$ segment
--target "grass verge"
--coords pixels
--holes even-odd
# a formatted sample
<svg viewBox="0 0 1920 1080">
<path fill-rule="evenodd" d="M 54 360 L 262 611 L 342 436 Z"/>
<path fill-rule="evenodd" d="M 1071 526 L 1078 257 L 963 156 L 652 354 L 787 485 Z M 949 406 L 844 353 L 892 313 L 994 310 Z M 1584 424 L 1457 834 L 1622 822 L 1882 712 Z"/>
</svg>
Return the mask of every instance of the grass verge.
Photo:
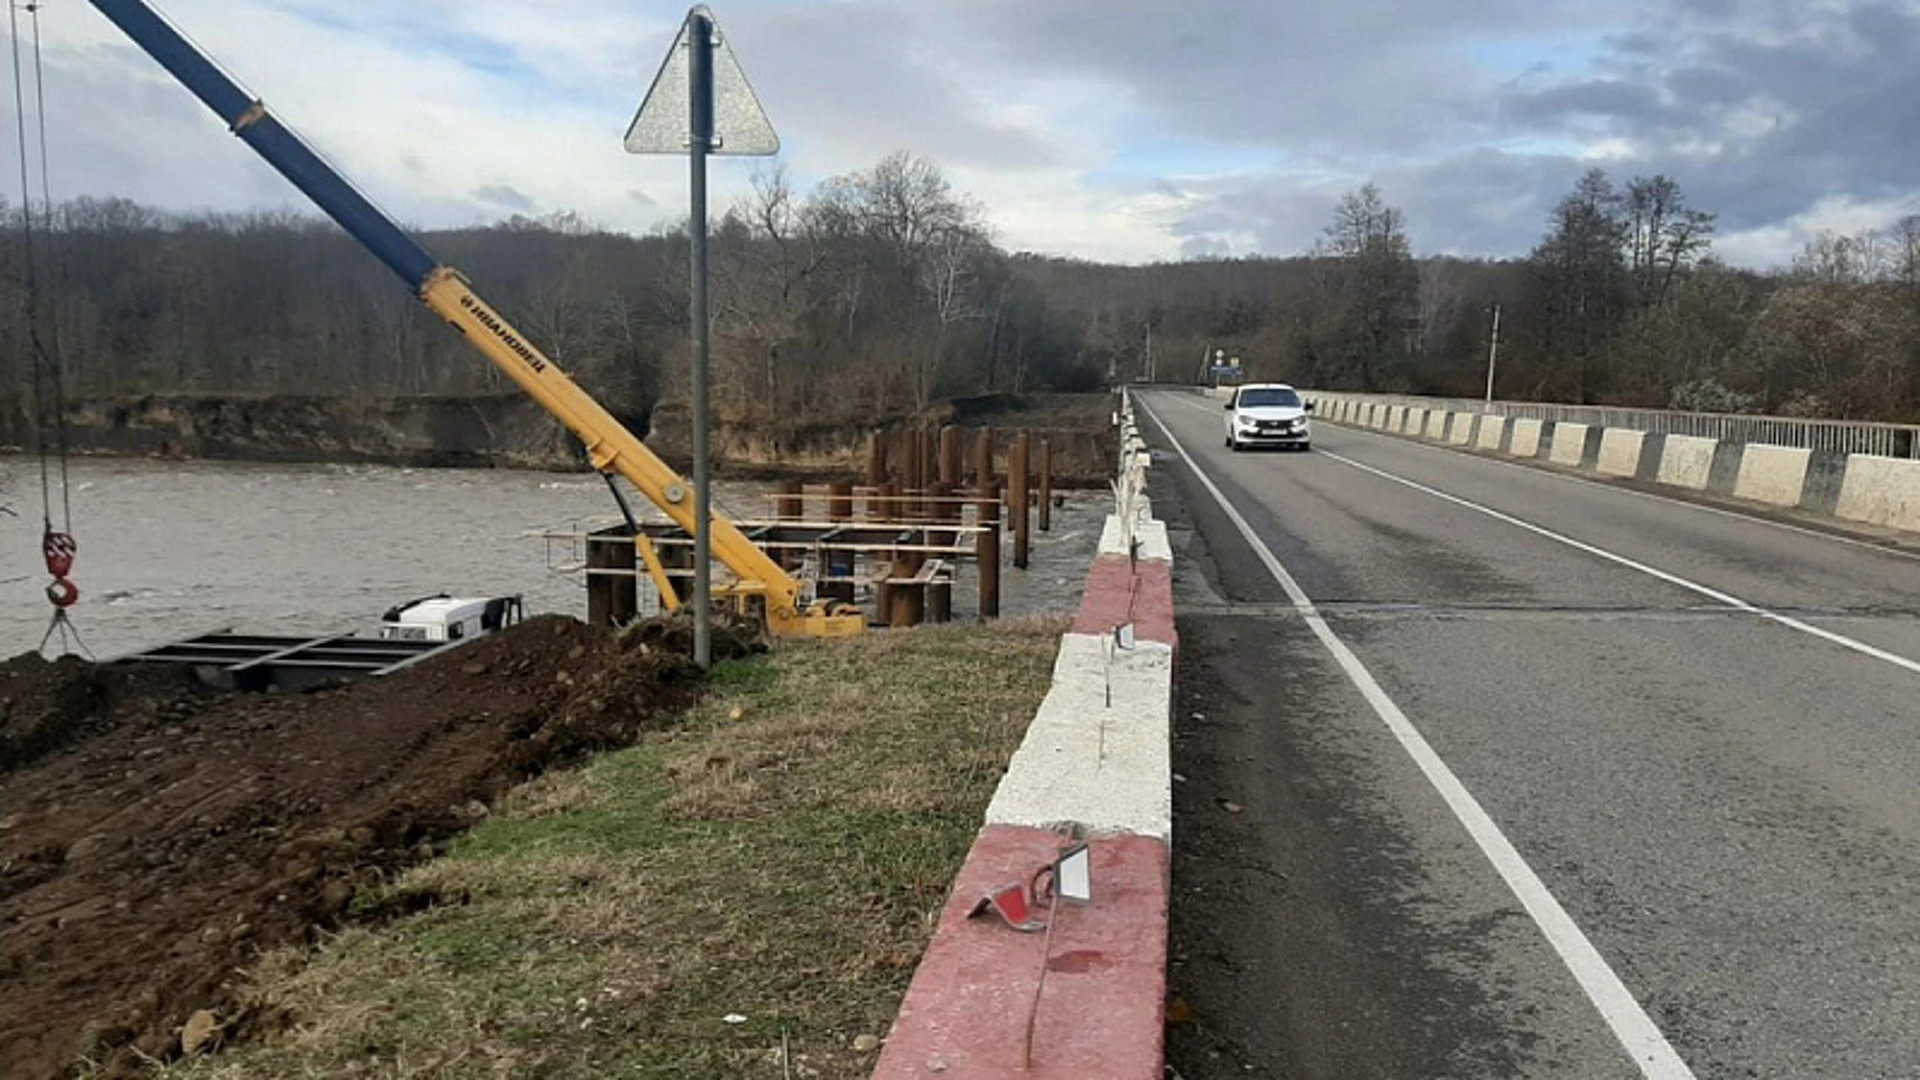
<svg viewBox="0 0 1920 1080">
<path fill-rule="evenodd" d="M 266 956 L 251 975 L 251 996 L 289 1021 L 279 1037 L 165 1069 L 166 1080 L 274 1077 L 866 1077 L 875 1061 L 874 1037 L 884 1037 L 1005 764 L 1045 693 L 1064 620 L 1011 620 L 988 627 L 940 627 L 847 640 L 785 643 L 771 656 L 716 666 L 711 695 L 675 730 L 527 786 L 442 857 L 355 901 L 366 912 L 425 909 L 344 931 L 315 951 L 291 950 Z"/>
</svg>

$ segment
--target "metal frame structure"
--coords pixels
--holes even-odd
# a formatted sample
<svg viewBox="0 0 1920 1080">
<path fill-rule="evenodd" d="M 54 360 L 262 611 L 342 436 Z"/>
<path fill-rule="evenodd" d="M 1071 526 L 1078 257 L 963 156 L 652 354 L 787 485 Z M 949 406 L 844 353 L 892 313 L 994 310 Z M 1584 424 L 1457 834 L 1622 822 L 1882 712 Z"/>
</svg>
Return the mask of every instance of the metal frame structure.
<svg viewBox="0 0 1920 1080">
<path fill-rule="evenodd" d="M 353 679 L 389 675 L 467 642 L 463 640 L 435 642 L 336 635 L 314 638 L 289 636 L 249 635 L 218 631 L 158 646 L 119 658 L 117 663 L 182 665 L 192 668 L 202 682 L 225 689 L 257 692 L 302 690 Z"/>
</svg>

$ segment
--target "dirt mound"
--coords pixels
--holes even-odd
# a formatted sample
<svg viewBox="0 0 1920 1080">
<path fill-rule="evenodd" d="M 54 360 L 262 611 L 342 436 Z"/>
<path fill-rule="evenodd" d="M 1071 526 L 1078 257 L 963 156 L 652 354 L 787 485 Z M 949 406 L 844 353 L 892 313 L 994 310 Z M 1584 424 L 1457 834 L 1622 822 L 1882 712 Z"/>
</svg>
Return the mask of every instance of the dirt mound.
<svg viewBox="0 0 1920 1080">
<path fill-rule="evenodd" d="M 22 768 L 72 744 L 98 736 L 125 722 L 144 723 L 186 715 L 203 696 L 189 672 L 179 668 L 139 669 L 98 667 L 72 655 L 52 662 L 30 652 L 0 665 L 0 775 Z"/>
<path fill-rule="evenodd" d="M 0 666 L 0 939 L 0 1075 L 15 1080 L 61 1076 L 81 1056 L 105 1065 L 106 1075 L 132 1075 L 144 1059 L 176 1056 L 183 1027 L 196 1010 L 209 1009 L 219 1024 L 211 1038 L 238 1038 L 274 1019 L 249 1015 L 234 994 L 235 971 L 264 948 L 308 939 L 339 923 L 356 889 L 433 854 L 438 844 L 477 821 L 508 787 L 557 764 L 628 742 L 690 701 L 700 681 L 674 625 L 639 627 L 617 634 L 546 616 L 383 679 L 307 695 L 248 695 L 206 692 L 172 669 L 110 668 L 24 656 Z M 739 635 L 716 634 L 715 655 L 737 655 L 754 647 Z"/>
</svg>

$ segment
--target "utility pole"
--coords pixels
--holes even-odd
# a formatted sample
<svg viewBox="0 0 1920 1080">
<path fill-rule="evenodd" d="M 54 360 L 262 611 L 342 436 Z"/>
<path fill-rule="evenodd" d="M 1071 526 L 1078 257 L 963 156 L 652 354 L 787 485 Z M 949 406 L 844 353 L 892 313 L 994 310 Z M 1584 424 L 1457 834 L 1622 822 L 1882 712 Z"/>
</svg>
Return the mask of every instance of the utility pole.
<svg viewBox="0 0 1920 1080">
<path fill-rule="evenodd" d="M 1496 302 L 1492 307 L 1492 328 L 1490 342 L 1485 401 L 1490 404 L 1494 398 L 1495 367 L 1497 360 L 1501 307 Z"/>
</svg>

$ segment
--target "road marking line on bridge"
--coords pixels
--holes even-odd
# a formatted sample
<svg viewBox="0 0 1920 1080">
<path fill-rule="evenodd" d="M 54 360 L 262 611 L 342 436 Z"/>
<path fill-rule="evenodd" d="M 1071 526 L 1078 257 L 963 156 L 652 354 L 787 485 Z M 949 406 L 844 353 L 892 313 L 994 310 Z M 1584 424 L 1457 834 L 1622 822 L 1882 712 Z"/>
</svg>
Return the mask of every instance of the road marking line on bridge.
<svg viewBox="0 0 1920 1080">
<path fill-rule="evenodd" d="M 1920 551 L 1873 540 L 1856 537 L 1758 515 L 1750 511 L 1734 509 L 1603 480 L 1559 469 L 1549 470 L 1515 460 L 1506 460 L 1456 446 L 1414 441 L 1387 433 L 1345 423 L 1325 422 L 1343 431 L 1394 445 L 1407 446 L 1446 454 L 1575 485 L 1607 491 L 1712 515 L 1736 520 L 1798 535 L 1910 561 L 1920 561 Z M 1198 406 L 1193 406 L 1203 412 L 1210 411 Z"/>
<path fill-rule="evenodd" d="M 1322 451 L 1323 456 L 1361 471 L 1484 515 L 1542 537 L 1695 593 L 1734 610 L 1759 617 L 1920 675 L 1920 662 L 1766 608 L 1721 591 L 1466 499 L 1335 453 Z"/>
<path fill-rule="evenodd" d="M 1293 577 L 1144 399 L 1141 405 L 1288 596 L 1293 606 L 1429 781 L 1531 917 L 1647 1080 L 1698 1080 L 1618 976 L 1488 814 L 1343 640 L 1335 633 Z"/>
</svg>

